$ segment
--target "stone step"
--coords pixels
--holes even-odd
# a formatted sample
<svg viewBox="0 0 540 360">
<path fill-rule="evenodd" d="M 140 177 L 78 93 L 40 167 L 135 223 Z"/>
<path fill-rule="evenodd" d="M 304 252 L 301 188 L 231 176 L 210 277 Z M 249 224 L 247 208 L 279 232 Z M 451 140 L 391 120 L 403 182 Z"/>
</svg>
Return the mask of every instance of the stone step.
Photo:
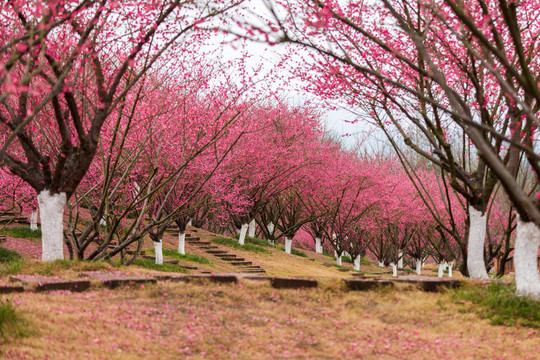
<svg viewBox="0 0 540 360">
<path fill-rule="evenodd" d="M 247 269 L 242 271 L 243 273 L 258 274 L 266 274 L 266 271 L 262 269 L 258 270 L 259 269 L 255 269 L 249 270 L 251 269 Z"/>
<path fill-rule="evenodd" d="M 179 264 L 178 266 L 185 269 L 190 270 L 196 270 L 199 269 L 195 266 L 183 264 Z"/>
<path fill-rule="evenodd" d="M 204 245 L 202 246 L 198 246 L 199 249 L 204 249 L 202 250 L 209 249 L 219 249 L 219 247 L 214 245 Z"/>
<path fill-rule="evenodd" d="M 179 263 L 179 260 L 175 259 L 163 259 L 163 263 L 174 264 L 176 264 L 175 265 Z M 149 255 L 143 255 L 143 258 L 149 260 L 154 260 L 156 259 L 155 256 Z"/>
<path fill-rule="evenodd" d="M 235 254 L 230 254 L 226 253 L 228 254 L 218 254 L 214 255 L 217 257 L 224 258 L 231 258 L 235 259 L 237 258 Z"/>
<path fill-rule="evenodd" d="M 232 262 L 236 261 L 238 262 L 246 260 L 242 258 L 233 257 L 229 257 L 227 258 L 223 258 L 221 259 L 225 261 Z"/>
<path fill-rule="evenodd" d="M 232 261 L 229 263 L 236 266 L 247 265 L 252 265 L 252 262 L 250 261 Z"/>
<path fill-rule="evenodd" d="M 209 254 L 224 254 L 229 253 L 225 250 L 219 250 L 215 249 L 212 249 L 204 251 Z"/>
<path fill-rule="evenodd" d="M 261 269 L 263 268 L 257 265 L 249 265 L 244 267 L 246 269 Z"/>
<path fill-rule="evenodd" d="M 291 289 L 306 288 L 311 288 L 319 286 L 316 280 L 308 279 L 285 278 L 272 278 L 271 283 L 272 287 L 280 289 L 285 288 Z"/>
<path fill-rule="evenodd" d="M 195 237 L 187 236 L 186 235 L 185 240 L 189 242 L 195 241 L 199 241 L 200 239 L 200 237 Z"/>
</svg>

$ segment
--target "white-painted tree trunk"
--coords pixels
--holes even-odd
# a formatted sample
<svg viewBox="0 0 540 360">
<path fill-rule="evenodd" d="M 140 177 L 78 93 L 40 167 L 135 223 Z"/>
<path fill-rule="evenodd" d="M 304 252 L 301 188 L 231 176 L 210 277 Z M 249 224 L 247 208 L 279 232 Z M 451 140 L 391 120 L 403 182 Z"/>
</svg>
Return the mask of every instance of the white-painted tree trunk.
<svg viewBox="0 0 540 360">
<path fill-rule="evenodd" d="M 336 256 L 335 255 L 336 259 L 336 263 L 338 266 L 342 266 L 342 256 L 337 256 L 337 253 L 335 254 Z"/>
<path fill-rule="evenodd" d="M 163 256 L 162 247 L 162 243 L 161 241 L 159 242 L 154 242 L 155 258 L 155 264 L 160 265 L 164 264 L 163 263 Z"/>
<path fill-rule="evenodd" d="M 422 261 L 422 268 L 426 267 L 425 266 L 425 263 L 427 259 L 428 258 L 424 258 Z"/>
<path fill-rule="evenodd" d="M 267 228 L 269 233 L 272 234 L 274 231 L 275 226 L 273 222 L 269 222 L 271 223 L 267 224 Z"/>
<path fill-rule="evenodd" d="M 285 251 L 287 254 L 291 254 L 292 244 L 292 239 L 285 237 Z"/>
<path fill-rule="evenodd" d="M 353 265 L 353 269 L 356 271 L 360 271 L 360 267 L 361 257 L 362 256 L 358 255 L 357 256 L 354 260 Z"/>
<path fill-rule="evenodd" d="M 255 237 L 256 226 L 256 222 L 254 218 L 249 224 L 248 235 L 249 236 L 253 238 L 254 237 Z"/>
<path fill-rule="evenodd" d="M 191 219 L 187 222 L 186 226 L 192 226 L 192 219 Z"/>
<path fill-rule="evenodd" d="M 540 243 L 540 228 L 536 226 L 533 222 L 523 222 L 518 217 L 516 233 L 514 256 L 515 277 L 516 285 L 516 294 L 519 296 L 530 296 L 540 299 L 540 278 L 538 270 L 538 263 L 537 256 Z"/>
<path fill-rule="evenodd" d="M 63 250 L 63 215 L 67 197 L 65 193 L 51 194 L 47 189 L 39 193 L 37 197 L 39 206 L 39 212 L 41 221 L 42 239 L 42 261 L 50 262 L 52 261 L 64 259 Z"/>
<path fill-rule="evenodd" d="M 33 232 L 34 231 L 38 230 L 37 221 L 38 223 L 38 211 L 36 210 L 32 212 L 30 218 L 30 228 Z"/>
<path fill-rule="evenodd" d="M 102 226 L 106 226 L 106 224 L 107 224 L 105 219 L 103 218 L 101 218 L 99 222 L 100 225 Z"/>
<path fill-rule="evenodd" d="M 379 267 L 384 268 L 384 262 L 379 262 L 378 265 Z"/>
<path fill-rule="evenodd" d="M 453 276 L 452 269 L 453 271 L 453 262 L 450 262 L 448 265 L 448 273 L 449 271 L 448 275 L 451 279 Z"/>
<path fill-rule="evenodd" d="M 438 264 L 438 277 L 441 278 L 444 276 L 444 264 Z"/>
<path fill-rule="evenodd" d="M 239 244 L 244 245 L 245 243 L 245 239 L 246 235 L 249 225 L 247 224 L 242 224 L 241 227 L 239 237 Z"/>
<path fill-rule="evenodd" d="M 321 238 L 317 237 L 316 236 L 315 241 L 316 253 L 322 254 L 323 251 L 321 243 Z"/>
<path fill-rule="evenodd" d="M 422 263 L 423 263 L 421 259 L 416 259 L 416 273 L 419 275 L 421 275 Z"/>
<path fill-rule="evenodd" d="M 185 232 L 180 232 L 178 238 L 178 250 L 179 254 L 185 255 L 185 236 L 186 236 Z"/>
<path fill-rule="evenodd" d="M 392 268 L 392 275 L 393 277 L 397 277 L 397 265 L 393 263 L 390 264 L 390 265 Z"/>
<path fill-rule="evenodd" d="M 403 267 L 403 253 L 401 252 L 399 252 L 398 257 L 399 255 L 398 265 L 397 265 L 399 269 L 402 269 Z"/>
<path fill-rule="evenodd" d="M 488 279 L 488 275 L 486 269 L 484 259 L 484 247 L 486 232 L 486 216 L 472 207 L 473 206 L 469 206 L 470 226 L 468 244 L 467 265 L 469 273 L 471 279 Z"/>
</svg>

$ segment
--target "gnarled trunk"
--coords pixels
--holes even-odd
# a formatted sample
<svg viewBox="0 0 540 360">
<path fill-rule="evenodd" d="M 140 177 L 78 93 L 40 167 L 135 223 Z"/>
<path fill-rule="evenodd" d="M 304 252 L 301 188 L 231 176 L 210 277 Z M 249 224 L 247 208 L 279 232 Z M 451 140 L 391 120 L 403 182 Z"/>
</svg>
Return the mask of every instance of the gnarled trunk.
<svg viewBox="0 0 540 360">
<path fill-rule="evenodd" d="M 247 224 L 242 224 L 241 227 L 239 237 L 239 244 L 244 245 L 245 243 L 245 239 L 246 235 L 249 225 Z"/>
<path fill-rule="evenodd" d="M 155 259 L 155 264 L 160 265 L 164 264 L 163 263 L 163 259 L 162 244 L 161 240 L 160 242 L 156 242 L 154 241 Z"/>
<path fill-rule="evenodd" d="M 514 257 L 516 292 L 517 296 L 531 296 L 540 299 L 540 278 L 538 270 L 538 262 L 537 257 L 540 244 L 540 228 L 532 222 L 522 222 L 518 216 L 515 243 Z"/>
<path fill-rule="evenodd" d="M 52 194 L 47 190 L 42 190 L 37 197 L 39 206 L 39 210 L 41 222 L 42 238 L 42 261 L 50 262 L 64 259 L 63 248 L 63 214 L 67 198 L 65 193 Z"/>
<path fill-rule="evenodd" d="M 487 279 L 488 277 L 484 260 L 484 246 L 486 234 L 486 216 L 482 212 L 475 209 L 471 206 L 469 206 L 470 223 L 470 227 L 468 243 L 468 247 L 467 266 L 470 278 L 475 279 Z"/>
</svg>

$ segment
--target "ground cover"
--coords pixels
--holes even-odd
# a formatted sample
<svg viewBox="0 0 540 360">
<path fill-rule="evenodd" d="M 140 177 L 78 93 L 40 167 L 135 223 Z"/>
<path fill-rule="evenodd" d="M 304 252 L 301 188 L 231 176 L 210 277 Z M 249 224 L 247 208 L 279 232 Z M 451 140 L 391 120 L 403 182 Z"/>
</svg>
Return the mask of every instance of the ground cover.
<svg viewBox="0 0 540 360">
<path fill-rule="evenodd" d="M 164 283 L 111 290 L 103 289 L 82 293 L 52 292 L 32 295 L 20 294 L 4 296 L 37 333 L 26 337 L 20 337 L 1 347 L 2 356 L 7 359 L 81 358 L 104 359 L 196 359 L 213 358 L 266 359 L 284 358 L 307 359 L 363 358 L 374 359 L 431 359 L 435 357 L 470 359 L 533 359 L 540 349 L 537 339 L 540 334 L 537 329 L 519 326 L 497 326 L 479 316 L 474 307 L 458 303 L 452 297 L 452 293 L 422 293 L 406 285 L 393 289 L 382 289 L 365 292 L 347 292 L 335 281 L 324 282 L 316 289 L 292 290 L 275 290 L 265 282 L 244 280 L 237 284 L 220 285 L 206 282 Z"/>
</svg>

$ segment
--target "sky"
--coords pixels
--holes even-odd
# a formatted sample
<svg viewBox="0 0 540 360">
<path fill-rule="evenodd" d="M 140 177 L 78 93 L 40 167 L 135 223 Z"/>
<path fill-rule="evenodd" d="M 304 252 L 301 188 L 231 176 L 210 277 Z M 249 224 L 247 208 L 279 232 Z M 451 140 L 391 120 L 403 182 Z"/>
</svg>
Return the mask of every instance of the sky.
<svg viewBox="0 0 540 360">
<path fill-rule="evenodd" d="M 213 38 L 212 43 L 207 44 L 209 50 L 217 60 L 226 62 L 242 59 L 245 64 L 246 72 L 256 78 L 265 79 L 260 85 L 271 89 L 281 94 L 293 104 L 302 103 L 308 101 L 321 104 L 321 108 L 325 108 L 321 100 L 304 90 L 305 83 L 292 75 L 288 68 L 296 66 L 295 64 L 307 60 L 299 56 L 289 57 L 284 45 L 271 46 L 249 41 L 239 41 L 223 45 L 219 39 Z M 359 124 L 353 124 L 349 122 L 355 119 L 356 115 L 344 109 L 332 109 L 328 107 L 324 112 L 322 120 L 326 128 L 340 138 L 345 146 L 352 147 L 357 141 L 357 135 L 362 137 L 366 130 L 365 125 Z M 283 56 L 288 58 L 286 66 L 280 66 Z M 332 107 L 337 106 L 333 103 Z"/>
</svg>

